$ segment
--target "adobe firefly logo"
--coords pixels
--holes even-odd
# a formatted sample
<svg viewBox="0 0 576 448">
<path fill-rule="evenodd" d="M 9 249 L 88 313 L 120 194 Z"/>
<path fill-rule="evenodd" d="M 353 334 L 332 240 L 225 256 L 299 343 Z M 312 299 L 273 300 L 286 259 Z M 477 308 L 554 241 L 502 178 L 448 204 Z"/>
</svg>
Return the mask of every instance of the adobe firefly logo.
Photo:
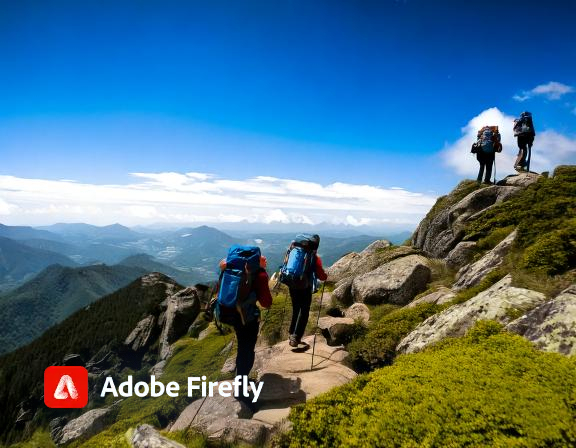
<svg viewBox="0 0 576 448">
<path fill-rule="evenodd" d="M 47 407 L 54 408 L 83 408 L 88 402 L 88 372 L 84 367 L 76 366 L 52 366 L 45 369 L 44 376 L 44 401 Z"/>
</svg>

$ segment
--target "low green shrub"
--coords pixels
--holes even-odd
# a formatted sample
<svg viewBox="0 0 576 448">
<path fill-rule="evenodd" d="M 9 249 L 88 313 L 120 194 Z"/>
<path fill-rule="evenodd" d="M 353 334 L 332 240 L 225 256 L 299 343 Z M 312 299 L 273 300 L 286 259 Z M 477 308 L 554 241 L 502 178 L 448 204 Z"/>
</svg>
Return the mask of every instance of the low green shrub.
<svg viewBox="0 0 576 448">
<path fill-rule="evenodd" d="M 395 348 L 401 340 L 420 323 L 428 317 L 440 311 L 445 307 L 432 304 L 425 303 L 412 308 L 402 308 L 389 312 L 376 322 L 374 322 L 363 337 L 354 340 L 346 347 L 350 354 L 349 361 L 354 369 L 358 372 L 367 372 L 379 367 L 391 364 L 396 354 Z"/>
<path fill-rule="evenodd" d="M 521 337 L 501 332 L 501 327 L 493 322 L 480 322 L 463 338 L 447 340 L 437 346 L 420 353 L 398 357 L 393 365 L 359 377 L 352 382 L 322 395 L 307 403 L 293 408 L 289 417 L 294 427 L 277 442 L 282 447 L 425 447 L 495 446 L 500 447 L 553 447 L 576 446 L 576 359 L 539 351 Z"/>
<path fill-rule="evenodd" d="M 564 272 L 570 267 L 576 266 L 576 219 L 573 219 L 565 224 L 564 228 L 547 233 L 538 238 L 535 242 L 526 249 L 522 261 L 522 267 L 530 269 L 540 270 L 546 274 L 551 275 L 560 274 Z"/>
</svg>

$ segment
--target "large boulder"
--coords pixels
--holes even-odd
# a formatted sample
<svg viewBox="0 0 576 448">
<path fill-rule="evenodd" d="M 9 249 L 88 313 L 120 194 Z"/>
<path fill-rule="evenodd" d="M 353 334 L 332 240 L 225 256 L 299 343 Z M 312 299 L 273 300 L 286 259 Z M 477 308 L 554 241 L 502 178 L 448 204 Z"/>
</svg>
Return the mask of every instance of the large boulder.
<svg viewBox="0 0 576 448">
<path fill-rule="evenodd" d="M 383 249 L 389 248 L 392 244 L 390 241 L 386 240 L 376 240 L 365 248 L 365 249 L 360 252 L 360 255 L 367 255 Z"/>
<path fill-rule="evenodd" d="M 440 341 L 448 337 L 462 337 L 471 326 L 478 320 L 495 320 L 507 325 L 516 313 L 532 309 L 547 300 L 543 294 L 535 291 L 511 286 L 511 276 L 508 275 L 491 287 L 463 303 L 454 305 L 440 313 L 428 318 L 402 340 L 397 347 L 397 351 L 401 353 L 411 353 L 419 351 L 429 345 Z"/>
<path fill-rule="evenodd" d="M 415 248 L 422 250 L 426 255 L 435 258 L 445 258 L 463 237 L 465 224 L 470 220 L 474 219 L 474 215 L 485 210 L 489 207 L 508 199 L 523 189 L 519 187 L 511 186 L 491 186 L 473 191 L 454 204 L 445 208 L 430 214 L 422 220 L 412 238 L 412 242 Z M 457 189 L 450 194 L 456 198 L 461 192 Z M 447 203 L 451 202 L 449 197 Z"/>
<path fill-rule="evenodd" d="M 405 305 L 417 294 L 425 289 L 432 273 L 427 259 L 418 255 L 411 255 L 403 258 L 396 259 L 366 274 L 357 277 L 352 281 L 351 293 L 355 302 L 361 302 L 371 304 L 389 303 L 401 305 Z"/>
<path fill-rule="evenodd" d="M 262 443 L 266 438 L 270 429 L 269 425 L 261 421 L 250 420 L 253 413 L 246 404 L 231 397 L 223 397 L 218 394 L 214 396 L 199 399 L 187 406 L 170 429 L 171 432 L 193 428 L 202 432 L 213 442 L 235 443 L 240 442 L 255 445 Z"/>
<path fill-rule="evenodd" d="M 516 229 L 508 235 L 508 236 L 489 252 L 476 262 L 472 264 L 465 266 L 458 272 L 456 281 L 453 285 L 454 291 L 459 291 L 473 286 L 477 284 L 489 273 L 498 267 L 502 262 L 505 256 L 508 252 L 517 234 Z"/>
<path fill-rule="evenodd" d="M 536 173 L 527 172 L 525 173 L 521 173 L 514 175 L 510 175 L 499 181 L 496 185 L 505 186 L 511 186 L 525 188 L 534 183 L 539 179 L 540 175 Z"/>
<path fill-rule="evenodd" d="M 319 319 L 318 326 L 322 332 L 323 336 L 326 338 L 328 345 L 339 345 L 345 343 L 351 335 L 353 331 L 355 322 L 352 318 L 342 317 L 335 317 L 327 316 Z"/>
<path fill-rule="evenodd" d="M 171 344 L 186 334 L 190 326 L 194 322 L 200 311 L 200 300 L 195 287 L 188 287 L 178 292 L 167 299 L 166 306 L 166 310 L 163 317 L 163 326 L 160 338 L 160 359 L 163 360 L 168 358 L 171 354 Z"/>
<path fill-rule="evenodd" d="M 336 303 L 347 304 L 352 303 L 352 297 L 351 293 L 352 283 L 355 277 L 349 277 L 343 280 L 342 280 L 337 284 L 335 289 L 332 292 L 332 298 Z"/>
<path fill-rule="evenodd" d="M 452 269 L 458 269 L 468 264 L 473 257 L 477 242 L 467 241 L 462 241 L 455 246 L 449 253 L 445 258 L 445 262 L 448 267 Z"/>
<path fill-rule="evenodd" d="M 327 269 L 328 279 L 330 282 L 335 283 L 338 287 L 342 281 L 367 273 L 388 262 L 400 257 L 418 253 L 414 248 L 406 246 L 390 247 L 387 241 L 385 243 L 381 242 L 377 242 L 373 243 L 360 253 L 352 252 L 342 257 Z"/>
<path fill-rule="evenodd" d="M 54 431 L 54 442 L 58 445 L 65 445 L 77 440 L 85 440 L 101 432 L 111 421 L 111 414 L 114 412 L 112 407 L 93 409 L 70 421 L 59 431 Z"/>
<path fill-rule="evenodd" d="M 454 299 L 456 295 L 451 289 L 445 287 L 441 287 L 435 291 L 425 295 L 411 302 L 406 306 L 410 308 L 415 307 L 423 303 L 428 303 L 440 305 L 447 303 Z"/>
<path fill-rule="evenodd" d="M 518 319 L 508 324 L 507 329 L 523 336 L 532 342 L 540 349 L 547 351 L 556 352 L 568 355 L 576 355 L 576 283 L 551 300 L 540 305 Z"/>
<path fill-rule="evenodd" d="M 124 344 L 130 347 L 133 351 L 137 352 L 146 348 L 151 342 L 153 338 L 153 334 L 156 327 L 156 319 L 154 315 L 149 315 L 140 321 L 125 340 Z"/>
<path fill-rule="evenodd" d="M 133 448 L 185 448 L 185 446 L 175 441 L 169 439 L 161 435 L 151 426 L 147 424 L 137 426 L 130 437 L 130 442 Z"/>
</svg>

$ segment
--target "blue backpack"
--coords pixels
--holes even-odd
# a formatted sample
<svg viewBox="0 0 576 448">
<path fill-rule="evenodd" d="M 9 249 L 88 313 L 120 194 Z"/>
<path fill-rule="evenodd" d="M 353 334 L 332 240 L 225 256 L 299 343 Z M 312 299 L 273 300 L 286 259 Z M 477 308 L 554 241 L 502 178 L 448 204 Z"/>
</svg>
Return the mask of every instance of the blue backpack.
<svg viewBox="0 0 576 448">
<path fill-rule="evenodd" d="M 501 151 L 501 137 L 497 126 L 484 126 L 478 133 L 478 138 L 477 147 L 484 153 L 490 154 Z"/>
<path fill-rule="evenodd" d="M 316 235 L 300 234 L 292 242 L 286 253 L 283 264 L 280 270 L 280 281 L 290 287 L 297 289 L 305 289 L 314 285 L 314 279 L 315 253 L 319 244 L 319 237 Z"/>
<path fill-rule="evenodd" d="M 243 325 L 251 321 L 259 315 L 259 311 L 256 305 L 257 297 L 253 287 L 253 281 L 260 269 L 260 261 L 261 255 L 260 248 L 255 246 L 246 246 L 234 245 L 229 249 L 226 261 L 226 267 L 221 273 L 219 282 L 217 299 L 215 305 L 214 315 L 218 321 L 232 324 L 235 316 L 234 310 L 238 311 Z"/>
</svg>

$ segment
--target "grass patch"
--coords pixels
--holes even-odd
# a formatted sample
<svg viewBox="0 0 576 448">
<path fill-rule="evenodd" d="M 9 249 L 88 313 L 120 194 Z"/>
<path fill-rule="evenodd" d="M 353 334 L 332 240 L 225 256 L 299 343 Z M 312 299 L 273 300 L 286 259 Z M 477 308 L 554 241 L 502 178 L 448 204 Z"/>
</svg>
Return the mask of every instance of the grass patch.
<svg viewBox="0 0 576 448">
<path fill-rule="evenodd" d="M 367 372 L 379 367 L 390 365 L 396 356 L 396 347 L 401 340 L 426 318 L 443 310 L 446 306 L 424 303 L 412 308 L 400 308 L 384 314 L 379 320 L 372 323 L 364 337 L 352 341 L 347 347 L 350 354 L 349 361 L 354 369 L 358 372 Z"/>
<path fill-rule="evenodd" d="M 294 429 L 279 438 L 278 445 L 282 447 L 320 446 L 358 447 L 371 446 L 390 447 L 491 446 L 544 447 L 575 446 L 576 435 L 576 359 L 538 351 L 527 341 L 518 336 L 502 333 L 499 324 L 484 321 L 479 323 L 463 338 L 449 340 L 418 354 L 399 356 L 392 366 L 364 375 L 305 404 L 293 408 L 290 414 Z"/>
<path fill-rule="evenodd" d="M 43 429 L 39 429 L 34 432 L 31 438 L 26 441 L 11 445 L 9 446 L 12 448 L 56 448 L 56 446 L 52 440 L 48 431 Z"/>
<path fill-rule="evenodd" d="M 476 285 L 462 291 L 458 292 L 453 300 L 449 302 L 450 305 L 457 304 L 465 302 L 473 297 L 489 288 L 493 285 L 499 281 L 509 272 L 501 268 L 499 268 L 494 270 L 489 273 Z"/>
</svg>

